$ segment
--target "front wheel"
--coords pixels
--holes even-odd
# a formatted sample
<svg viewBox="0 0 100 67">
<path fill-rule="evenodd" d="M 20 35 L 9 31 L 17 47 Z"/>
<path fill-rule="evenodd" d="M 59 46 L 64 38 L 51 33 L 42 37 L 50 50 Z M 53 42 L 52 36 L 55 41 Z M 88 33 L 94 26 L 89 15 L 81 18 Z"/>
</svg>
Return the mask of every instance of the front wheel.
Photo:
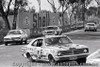
<svg viewBox="0 0 100 67">
<path fill-rule="evenodd" d="M 85 58 L 81 58 L 76 60 L 79 65 L 83 65 L 81 64 L 86 63 L 86 56 Z"/>
<path fill-rule="evenodd" d="M 26 54 L 29 61 L 33 62 L 34 61 L 32 57 L 28 52 L 27 54 Z"/>
<path fill-rule="evenodd" d="M 48 57 L 50 64 L 51 65 L 56 65 L 56 62 L 52 56 L 50 56 Z"/>
<path fill-rule="evenodd" d="M 23 43 L 23 38 L 20 42 L 21 46 Z"/>
</svg>

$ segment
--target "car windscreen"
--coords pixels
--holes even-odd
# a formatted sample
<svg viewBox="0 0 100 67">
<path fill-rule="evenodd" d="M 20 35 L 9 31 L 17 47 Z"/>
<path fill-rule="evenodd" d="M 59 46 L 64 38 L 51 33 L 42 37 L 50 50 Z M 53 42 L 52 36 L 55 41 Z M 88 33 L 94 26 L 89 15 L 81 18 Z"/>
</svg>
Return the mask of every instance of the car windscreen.
<svg viewBox="0 0 100 67">
<path fill-rule="evenodd" d="M 93 24 L 87 24 L 90 26 L 96 26 Z"/>
<path fill-rule="evenodd" d="M 56 27 L 47 27 L 46 30 L 53 30 L 51 29 L 55 30 L 58 28 Z"/>
<path fill-rule="evenodd" d="M 19 31 L 11 31 L 7 34 L 10 35 L 14 35 L 21 34 L 21 32 Z"/>
<path fill-rule="evenodd" d="M 57 45 L 65 45 L 73 42 L 68 38 L 66 37 L 53 37 L 51 38 L 46 38 L 46 44 L 47 42 L 48 46 Z"/>
</svg>

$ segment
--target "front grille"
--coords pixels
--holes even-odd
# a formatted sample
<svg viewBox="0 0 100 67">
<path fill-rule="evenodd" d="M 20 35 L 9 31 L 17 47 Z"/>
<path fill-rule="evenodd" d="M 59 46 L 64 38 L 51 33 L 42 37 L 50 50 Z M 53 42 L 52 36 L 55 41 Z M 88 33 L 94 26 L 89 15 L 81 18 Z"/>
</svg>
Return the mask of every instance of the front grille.
<svg viewBox="0 0 100 67">
<path fill-rule="evenodd" d="M 60 51 L 61 53 L 61 55 L 72 55 L 72 51 L 68 50 L 69 51 Z"/>
<path fill-rule="evenodd" d="M 19 40 L 21 38 L 18 37 L 14 37 L 16 38 L 12 38 L 12 40 Z"/>
<path fill-rule="evenodd" d="M 45 32 L 48 34 L 55 34 L 55 31 L 47 31 L 49 32 Z"/>
<path fill-rule="evenodd" d="M 86 49 L 88 52 L 88 49 L 84 48 L 82 49 L 76 49 L 64 51 L 60 51 L 61 55 L 68 55 L 79 54 L 84 53 L 84 49 Z"/>
<path fill-rule="evenodd" d="M 8 38 L 4 38 L 4 40 L 11 40 Z"/>
<path fill-rule="evenodd" d="M 74 50 L 74 54 L 77 54 L 84 53 L 84 49 L 76 49 L 78 50 Z"/>
</svg>

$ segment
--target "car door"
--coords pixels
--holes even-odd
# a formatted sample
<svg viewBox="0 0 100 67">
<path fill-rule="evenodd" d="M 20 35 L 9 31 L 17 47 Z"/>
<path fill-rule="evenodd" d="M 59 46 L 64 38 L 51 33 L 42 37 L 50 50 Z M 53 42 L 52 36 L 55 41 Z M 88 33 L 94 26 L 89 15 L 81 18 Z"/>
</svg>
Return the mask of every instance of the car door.
<svg viewBox="0 0 100 67">
<path fill-rule="evenodd" d="M 43 48 L 42 49 L 43 43 L 43 39 L 39 39 L 37 40 L 36 49 L 36 53 L 37 59 L 41 59 L 42 58 Z"/>
<path fill-rule="evenodd" d="M 28 53 L 29 51 L 33 59 L 37 59 L 36 58 L 37 51 L 36 50 L 37 40 L 34 40 L 32 44 L 30 45 L 28 51 L 29 49 Z"/>
</svg>

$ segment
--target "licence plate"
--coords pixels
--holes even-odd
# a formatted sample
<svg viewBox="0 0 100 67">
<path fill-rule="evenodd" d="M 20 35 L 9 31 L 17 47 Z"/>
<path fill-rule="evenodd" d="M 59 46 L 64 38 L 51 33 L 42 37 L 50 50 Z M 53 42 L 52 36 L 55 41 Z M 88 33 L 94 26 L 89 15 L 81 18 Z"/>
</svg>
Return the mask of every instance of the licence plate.
<svg viewBox="0 0 100 67">
<path fill-rule="evenodd" d="M 70 56 L 70 60 L 76 60 L 78 58 L 76 56 L 72 56 L 71 58 Z"/>
</svg>

